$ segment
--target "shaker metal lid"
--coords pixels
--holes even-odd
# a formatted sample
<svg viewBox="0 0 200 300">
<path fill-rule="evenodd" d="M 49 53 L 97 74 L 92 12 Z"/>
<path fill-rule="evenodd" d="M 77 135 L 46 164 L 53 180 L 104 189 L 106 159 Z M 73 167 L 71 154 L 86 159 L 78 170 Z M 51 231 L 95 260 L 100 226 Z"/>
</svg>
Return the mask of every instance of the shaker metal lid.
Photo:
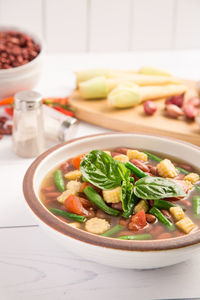
<svg viewBox="0 0 200 300">
<path fill-rule="evenodd" d="M 41 106 L 42 104 L 42 95 L 38 92 L 30 90 L 24 90 L 26 91 L 22 91 L 15 94 L 14 99 L 15 99 L 14 103 L 15 109 L 20 110 L 25 110 L 23 111 L 29 110 L 33 110 Z"/>
</svg>

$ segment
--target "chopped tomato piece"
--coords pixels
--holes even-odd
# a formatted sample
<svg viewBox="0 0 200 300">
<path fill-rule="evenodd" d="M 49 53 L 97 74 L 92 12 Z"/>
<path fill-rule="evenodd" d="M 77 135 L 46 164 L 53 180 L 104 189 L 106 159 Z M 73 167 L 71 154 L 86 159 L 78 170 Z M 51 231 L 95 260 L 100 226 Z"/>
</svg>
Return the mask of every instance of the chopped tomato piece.
<svg viewBox="0 0 200 300">
<path fill-rule="evenodd" d="M 146 225 L 147 224 L 146 219 L 145 211 L 143 210 L 137 213 L 138 214 L 133 215 L 129 224 L 129 229 L 132 230 L 137 231 L 144 228 Z"/>
<path fill-rule="evenodd" d="M 67 211 L 80 215 L 87 216 L 89 216 L 89 211 L 85 209 L 82 203 L 84 201 L 81 199 L 87 200 L 74 195 L 71 195 L 67 197 L 64 203 L 64 205 Z"/>
<path fill-rule="evenodd" d="M 85 155 L 86 154 L 81 154 L 83 155 L 80 155 L 76 157 L 72 160 L 73 165 L 78 169 L 80 168 L 80 165 L 81 161 Z"/>
</svg>

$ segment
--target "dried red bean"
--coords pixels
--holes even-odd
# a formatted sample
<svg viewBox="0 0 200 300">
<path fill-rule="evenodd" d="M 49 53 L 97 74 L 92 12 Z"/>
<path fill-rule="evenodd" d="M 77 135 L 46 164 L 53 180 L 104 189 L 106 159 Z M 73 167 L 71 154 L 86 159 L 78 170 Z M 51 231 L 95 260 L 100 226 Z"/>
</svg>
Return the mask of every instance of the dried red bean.
<svg viewBox="0 0 200 300">
<path fill-rule="evenodd" d="M 149 165 L 149 164 L 145 166 L 148 166 L 149 170 L 150 173 L 155 176 L 157 175 L 157 167 L 155 166 Z"/>
<path fill-rule="evenodd" d="M 122 202 L 118 202 L 120 203 L 113 203 L 112 202 L 111 207 L 116 209 L 118 210 L 122 210 L 121 211 L 123 210 L 122 206 Z"/>
<path fill-rule="evenodd" d="M 118 155 L 121 155 L 121 153 L 115 152 L 111 152 L 111 156 L 114 157 Z"/>
<path fill-rule="evenodd" d="M 150 214 L 146 214 L 146 219 L 148 223 L 154 223 L 156 221 L 156 217 L 154 215 Z"/>
<path fill-rule="evenodd" d="M 96 217 L 104 219 L 106 216 L 104 212 L 102 210 L 98 209 L 96 213 Z"/>
<path fill-rule="evenodd" d="M 179 164 L 178 166 L 190 172 L 194 171 L 193 167 L 189 165 L 183 164 Z"/>
<path fill-rule="evenodd" d="M 171 218 L 171 214 L 166 210 L 165 209 L 161 209 L 161 211 L 166 218 L 169 219 Z"/>
<path fill-rule="evenodd" d="M 56 187 L 52 185 L 53 186 L 48 186 L 41 189 L 43 190 L 41 190 L 43 193 L 54 192 L 56 191 Z"/>
<path fill-rule="evenodd" d="M 17 66 L 23 65 L 34 59 L 40 52 L 40 46 L 33 41 L 32 38 L 25 34 L 20 32 L 8 31 L 3 31 L 5 32 L 0 32 L 0 69 L 8 69 L 14 67 L 19 67 Z"/>
<path fill-rule="evenodd" d="M 125 227 L 128 227 L 129 221 L 129 220 L 122 218 L 120 218 L 119 223 L 121 225 Z"/>
<path fill-rule="evenodd" d="M 119 147 L 115 149 L 115 152 L 126 155 L 127 153 L 128 148 Z"/>
<path fill-rule="evenodd" d="M 48 198 L 56 198 L 60 196 L 62 194 L 59 192 L 45 192 L 45 196 Z"/>
<path fill-rule="evenodd" d="M 147 165 L 146 165 L 141 161 L 136 159 L 133 159 L 129 161 L 144 172 L 149 172 L 150 170 Z"/>
<path fill-rule="evenodd" d="M 62 164 L 61 167 L 60 167 L 63 173 L 64 174 L 65 174 L 70 171 L 72 171 L 76 169 L 72 162 L 72 159 L 69 159 L 69 160 Z"/>
</svg>

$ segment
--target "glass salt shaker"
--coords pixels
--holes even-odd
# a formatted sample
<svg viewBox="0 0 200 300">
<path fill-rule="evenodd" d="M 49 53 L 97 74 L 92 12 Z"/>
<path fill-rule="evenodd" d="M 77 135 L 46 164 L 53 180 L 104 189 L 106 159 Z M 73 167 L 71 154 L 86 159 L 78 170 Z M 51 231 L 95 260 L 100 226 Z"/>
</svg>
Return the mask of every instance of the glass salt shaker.
<svg viewBox="0 0 200 300">
<path fill-rule="evenodd" d="M 25 158 L 29 158 L 36 157 L 44 151 L 44 140 L 43 117 L 42 102 L 42 98 L 41 94 L 35 91 L 22 91 L 15 94 L 14 105 L 13 135 L 13 147 L 16 154 L 20 156 Z"/>
</svg>

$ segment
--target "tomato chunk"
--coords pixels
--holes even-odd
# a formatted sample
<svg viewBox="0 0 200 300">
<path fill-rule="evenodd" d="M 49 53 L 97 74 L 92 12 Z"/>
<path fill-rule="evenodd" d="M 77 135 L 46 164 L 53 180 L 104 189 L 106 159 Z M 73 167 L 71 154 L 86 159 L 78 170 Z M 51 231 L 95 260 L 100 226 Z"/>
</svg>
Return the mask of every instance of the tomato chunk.
<svg viewBox="0 0 200 300">
<path fill-rule="evenodd" d="M 80 165 L 81 161 L 85 155 L 86 154 L 81 154 L 83 155 L 80 155 L 76 157 L 72 160 L 73 165 L 78 169 L 80 168 Z"/>
<path fill-rule="evenodd" d="M 84 203 L 86 199 L 78 197 L 78 196 L 73 195 L 69 195 L 66 199 L 64 203 L 64 205 L 67 211 L 80 215 L 87 216 L 89 216 L 89 211 L 86 209 L 84 207 L 82 203 L 83 201 Z"/>
<path fill-rule="evenodd" d="M 129 224 L 129 229 L 132 230 L 137 231 L 144 228 L 147 224 L 145 212 L 144 210 L 141 211 L 137 213 L 138 214 L 133 215 Z"/>
</svg>

